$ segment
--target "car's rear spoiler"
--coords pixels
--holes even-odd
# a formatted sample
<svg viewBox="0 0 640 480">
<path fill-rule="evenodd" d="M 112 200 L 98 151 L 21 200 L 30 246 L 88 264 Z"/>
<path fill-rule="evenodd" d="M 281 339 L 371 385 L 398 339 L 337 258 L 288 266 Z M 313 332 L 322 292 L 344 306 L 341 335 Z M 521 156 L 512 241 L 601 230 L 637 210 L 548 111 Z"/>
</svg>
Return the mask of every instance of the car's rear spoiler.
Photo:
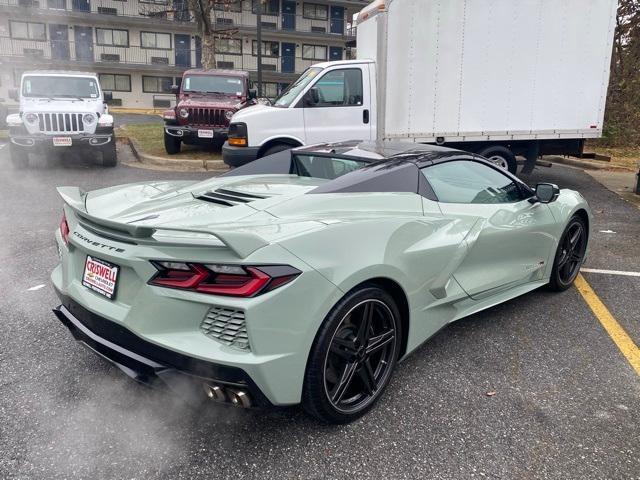
<svg viewBox="0 0 640 480">
<path fill-rule="evenodd" d="M 57 191 L 64 201 L 73 211 L 78 218 L 79 223 L 86 229 L 96 234 L 128 243 L 163 245 L 177 245 L 194 244 L 203 245 L 202 238 L 191 240 L 187 237 L 181 236 L 173 241 L 158 240 L 153 236 L 157 232 L 162 232 L 164 237 L 170 237 L 169 232 L 203 234 L 214 237 L 241 258 L 245 258 L 255 251 L 269 244 L 265 239 L 251 232 L 244 232 L 236 230 L 142 225 L 135 225 L 117 222 L 89 214 L 86 209 L 86 194 L 77 187 L 58 187 Z"/>
</svg>

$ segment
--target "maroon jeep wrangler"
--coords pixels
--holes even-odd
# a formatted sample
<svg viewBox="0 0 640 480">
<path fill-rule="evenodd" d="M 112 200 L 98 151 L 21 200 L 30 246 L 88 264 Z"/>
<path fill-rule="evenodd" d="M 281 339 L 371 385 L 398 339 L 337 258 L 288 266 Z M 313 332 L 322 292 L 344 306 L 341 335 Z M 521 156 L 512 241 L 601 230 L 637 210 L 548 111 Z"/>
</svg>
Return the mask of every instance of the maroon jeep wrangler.
<svg viewBox="0 0 640 480">
<path fill-rule="evenodd" d="M 169 154 L 175 154 L 180 151 L 181 143 L 189 144 L 222 145 L 227 137 L 229 122 L 235 112 L 253 103 L 256 96 L 255 91 L 249 88 L 249 72 L 228 70 L 205 70 L 197 69 L 184 72 L 180 87 L 172 85 L 172 93 L 176 93 L 176 105 L 173 109 L 167 110 L 162 114 L 165 122 L 164 133 L 165 150 Z"/>
</svg>

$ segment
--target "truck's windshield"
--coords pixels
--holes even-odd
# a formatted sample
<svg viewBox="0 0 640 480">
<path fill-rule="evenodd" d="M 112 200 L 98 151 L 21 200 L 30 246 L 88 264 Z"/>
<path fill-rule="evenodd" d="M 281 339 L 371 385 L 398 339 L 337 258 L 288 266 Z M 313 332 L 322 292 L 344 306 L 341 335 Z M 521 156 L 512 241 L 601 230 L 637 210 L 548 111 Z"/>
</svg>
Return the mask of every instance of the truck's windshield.
<svg viewBox="0 0 640 480">
<path fill-rule="evenodd" d="M 212 93 L 227 94 L 241 96 L 244 90 L 242 78 L 226 76 L 214 76 L 195 75 L 191 76 L 187 76 L 183 79 L 182 86 L 182 92 Z"/>
<path fill-rule="evenodd" d="M 97 79 L 89 77 L 75 77 L 35 75 L 24 76 L 22 84 L 22 95 L 25 97 L 39 97 L 54 98 L 58 97 L 81 98 L 99 98 L 99 89 Z"/>
<path fill-rule="evenodd" d="M 288 87 L 274 102 L 274 106 L 288 108 L 298 95 L 323 69 L 316 67 L 311 67 L 301 74 L 301 76 Z"/>
</svg>

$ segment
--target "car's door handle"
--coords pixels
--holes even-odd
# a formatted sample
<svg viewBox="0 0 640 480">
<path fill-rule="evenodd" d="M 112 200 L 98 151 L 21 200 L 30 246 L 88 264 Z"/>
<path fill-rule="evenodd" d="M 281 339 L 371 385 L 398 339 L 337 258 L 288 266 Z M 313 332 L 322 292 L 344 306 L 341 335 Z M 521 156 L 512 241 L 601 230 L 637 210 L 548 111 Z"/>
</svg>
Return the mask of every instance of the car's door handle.
<svg viewBox="0 0 640 480">
<path fill-rule="evenodd" d="M 363 122 L 364 124 L 368 124 L 369 122 L 369 111 L 368 109 L 364 109 L 363 112 Z"/>
</svg>

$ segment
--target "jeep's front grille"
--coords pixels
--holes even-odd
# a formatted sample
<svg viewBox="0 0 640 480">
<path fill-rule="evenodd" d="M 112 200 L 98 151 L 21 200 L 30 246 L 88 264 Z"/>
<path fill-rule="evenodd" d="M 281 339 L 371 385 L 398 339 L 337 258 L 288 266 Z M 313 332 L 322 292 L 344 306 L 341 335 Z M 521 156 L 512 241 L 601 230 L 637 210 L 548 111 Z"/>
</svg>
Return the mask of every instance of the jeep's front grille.
<svg viewBox="0 0 640 480">
<path fill-rule="evenodd" d="M 82 118 L 84 114 L 80 113 L 38 113 L 39 123 L 39 131 L 43 133 L 79 133 L 84 131 L 84 127 Z"/>
<path fill-rule="evenodd" d="M 189 108 L 188 111 L 189 112 L 188 123 L 195 125 L 227 127 L 229 123 L 225 116 L 225 110 L 221 109 L 203 108 Z"/>
<path fill-rule="evenodd" d="M 211 307 L 204 319 L 200 327 L 202 332 L 209 337 L 214 339 L 224 344 L 243 350 L 250 350 L 249 340 L 247 334 L 244 311 L 219 307 Z"/>
</svg>

